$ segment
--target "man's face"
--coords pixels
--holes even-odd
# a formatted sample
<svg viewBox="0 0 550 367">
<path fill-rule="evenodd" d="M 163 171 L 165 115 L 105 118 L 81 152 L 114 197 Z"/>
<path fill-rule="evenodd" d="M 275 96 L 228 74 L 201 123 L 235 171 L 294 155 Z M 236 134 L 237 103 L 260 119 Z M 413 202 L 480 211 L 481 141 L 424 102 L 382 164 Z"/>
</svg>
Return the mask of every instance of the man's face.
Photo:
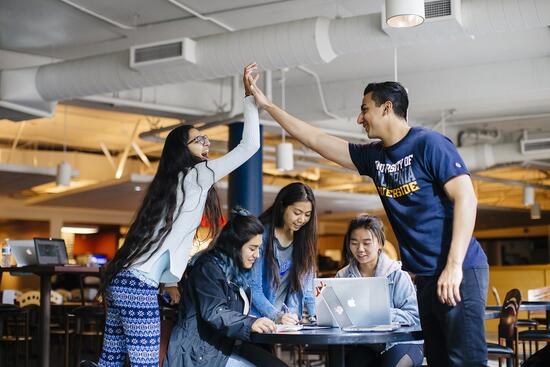
<svg viewBox="0 0 550 367">
<path fill-rule="evenodd" d="M 372 98 L 372 92 L 370 92 L 363 97 L 361 108 L 361 111 L 358 116 L 357 121 L 358 124 L 363 126 L 369 138 L 381 138 L 380 134 L 382 127 L 383 118 L 387 116 L 387 112 L 385 104 L 381 104 L 381 105 L 377 107 L 375 102 Z"/>
</svg>

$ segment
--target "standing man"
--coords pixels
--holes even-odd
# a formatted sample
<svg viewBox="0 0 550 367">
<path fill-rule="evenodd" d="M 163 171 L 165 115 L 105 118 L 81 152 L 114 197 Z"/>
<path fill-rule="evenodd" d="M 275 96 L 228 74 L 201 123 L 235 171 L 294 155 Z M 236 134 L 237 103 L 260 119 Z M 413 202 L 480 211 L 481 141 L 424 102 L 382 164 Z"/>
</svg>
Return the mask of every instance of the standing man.
<svg viewBox="0 0 550 367">
<path fill-rule="evenodd" d="M 487 259 L 477 240 L 473 236 L 477 202 L 468 170 L 452 142 L 444 136 L 432 130 L 409 126 L 407 120 L 408 96 L 404 88 L 397 82 L 371 83 L 365 88 L 357 123 L 363 126 L 369 138 L 377 138 L 381 141 L 368 144 L 354 144 L 327 134 L 289 114 L 269 101 L 256 85 L 259 75 L 252 76 L 250 68 L 246 80 L 259 108 L 263 108 L 289 133 L 306 146 L 328 159 L 372 178 L 399 243 L 404 269 L 416 275 L 417 293 L 421 323 L 425 340 L 425 352 L 429 365 L 434 367 L 457 366 L 487 366 L 484 313 L 488 283 L 488 268 Z"/>
</svg>

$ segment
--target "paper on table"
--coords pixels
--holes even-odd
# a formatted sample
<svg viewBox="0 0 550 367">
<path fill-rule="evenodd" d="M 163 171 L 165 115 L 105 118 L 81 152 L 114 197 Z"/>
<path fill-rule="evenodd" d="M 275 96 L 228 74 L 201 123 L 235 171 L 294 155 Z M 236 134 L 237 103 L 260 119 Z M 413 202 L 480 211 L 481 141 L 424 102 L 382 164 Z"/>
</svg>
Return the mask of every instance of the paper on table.
<svg viewBox="0 0 550 367">
<path fill-rule="evenodd" d="M 1 292 L 2 294 L 2 303 L 5 304 L 15 304 L 16 298 L 16 294 L 15 290 L 5 290 Z"/>
<path fill-rule="evenodd" d="M 303 327 L 303 325 L 299 324 L 294 325 L 278 324 L 276 325 L 277 329 L 277 333 L 284 332 L 294 331 L 298 331 L 302 329 Z"/>
</svg>

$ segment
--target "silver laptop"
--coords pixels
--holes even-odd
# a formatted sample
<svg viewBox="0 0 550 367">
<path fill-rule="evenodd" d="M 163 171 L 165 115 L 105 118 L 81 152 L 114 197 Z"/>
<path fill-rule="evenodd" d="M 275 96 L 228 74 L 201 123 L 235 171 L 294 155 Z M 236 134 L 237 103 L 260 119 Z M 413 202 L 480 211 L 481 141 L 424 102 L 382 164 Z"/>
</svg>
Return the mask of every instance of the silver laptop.
<svg viewBox="0 0 550 367">
<path fill-rule="evenodd" d="M 37 258 L 35 250 L 35 245 L 33 240 L 6 240 L 7 244 L 11 247 L 14 258 L 18 267 L 30 265 L 34 265 L 38 264 Z"/>
<path fill-rule="evenodd" d="M 343 304 L 336 294 L 334 290 L 331 286 L 327 286 L 322 290 L 321 295 L 327 305 L 329 310 L 341 329 L 346 332 L 373 332 L 392 331 L 399 328 L 399 324 L 391 324 L 361 325 L 354 324 L 348 315 Z"/>
<path fill-rule="evenodd" d="M 360 278 L 315 278 L 315 285 L 322 295 L 324 288 L 330 286 L 333 290 L 353 325 L 361 326 L 390 325 L 391 321 L 389 288 L 388 279 L 385 277 L 364 277 Z M 323 325 L 340 326 L 330 310 L 330 306 L 323 297 L 318 297 L 316 304 L 317 310 L 318 324 Z"/>
</svg>

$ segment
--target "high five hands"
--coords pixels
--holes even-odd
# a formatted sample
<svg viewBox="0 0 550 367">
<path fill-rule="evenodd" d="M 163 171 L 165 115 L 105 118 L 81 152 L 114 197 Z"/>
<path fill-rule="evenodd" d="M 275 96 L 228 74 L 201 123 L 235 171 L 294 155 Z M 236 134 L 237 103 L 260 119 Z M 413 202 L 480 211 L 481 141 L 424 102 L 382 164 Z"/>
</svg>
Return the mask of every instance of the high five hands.
<svg viewBox="0 0 550 367">
<path fill-rule="evenodd" d="M 259 108 L 267 109 L 271 104 L 271 102 L 257 86 L 256 84 L 260 77 L 256 63 L 251 63 L 245 67 L 244 72 L 243 81 L 245 89 L 245 95 L 252 95 L 255 97 L 256 105 Z"/>
</svg>

